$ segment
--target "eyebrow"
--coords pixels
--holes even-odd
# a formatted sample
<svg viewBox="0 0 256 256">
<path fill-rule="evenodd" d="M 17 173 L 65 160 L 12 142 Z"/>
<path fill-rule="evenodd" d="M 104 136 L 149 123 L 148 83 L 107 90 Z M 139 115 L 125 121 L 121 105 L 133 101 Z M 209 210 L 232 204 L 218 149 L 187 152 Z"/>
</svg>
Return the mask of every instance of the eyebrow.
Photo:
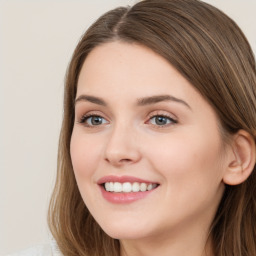
<svg viewBox="0 0 256 256">
<path fill-rule="evenodd" d="M 138 106 L 142 106 L 154 104 L 161 102 L 168 101 L 173 101 L 182 104 L 190 109 L 192 109 L 188 103 L 183 100 L 170 95 L 155 95 L 157 96 L 153 96 L 140 98 L 137 100 L 137 104 Z M 75 100 L 75 104 L 79 103 L 77 102 L 85 101 L 93 103 L 99 105 L 103 106 L 107 106 L 107 103 L 101 98 L 93 96 L 87 95 L 81 95 L 76 99 Z"/>
<path fill-rule="evenodd" d="M 183 104 L 184 105 L 190 109 L 192 109 L 188 103 L 183 100 L 170 95 L 155 95 L 157 96 L 152 96 L 138 99 L 138 105 L 140 106 L 149 105 L 165 101 L 172 101 Z"/>
<path fill-rule="evenodd" d="M 79 103 L 77 102 L 85 101 L 93 103 L 98 105 L 107 106 L 107 103 L 102 99 L 98 97 L 86 95 L 81 95 L 75 100 L 75 104 Z"/>
</svg>

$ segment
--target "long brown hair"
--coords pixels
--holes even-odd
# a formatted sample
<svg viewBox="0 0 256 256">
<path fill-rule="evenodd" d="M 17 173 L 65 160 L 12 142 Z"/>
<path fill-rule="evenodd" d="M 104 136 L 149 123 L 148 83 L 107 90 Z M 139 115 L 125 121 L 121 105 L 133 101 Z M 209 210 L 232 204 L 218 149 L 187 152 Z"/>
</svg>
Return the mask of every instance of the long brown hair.
<svg viewBox="0 0 256 256">
<path fill-rule="evenodd" d="M 74 100 L 76 96 L 77 83 L 79 74 L 84 61 L 89 52 L 99 45 L 104 43 L 118 40 L 128 42 L 135 42 L 150 48 L 170 62 L 201 94 L 211 105 L 217 113 L 223 130 L 222 134 L 224 140 L 226 134 L 233 134 L 242 128 L 256 138 L 256 79 L 255 60 L 251 49 L 244 35 L 237 25 L 232 20 L 219 10 L 212 6 L 197 0 L 144 0 L 131 7 L 114 9 L 100 17 L 85 33 L 75 50 L 68 69 L 66 78 L 64 102 L 64 114 L 59 146 L 57 180 L 50 204 L 48 219 L 51 231 L 60 249 L 64 255 L 116 256 L 120 255 L 120 248 L 119 241 L 111 238 L 102 231 L 89 212 L 80 195 L 74 176 L 70 155 L 70 142 L 74 121 Z M 211 237 L 215 256 L 249 256 L 256 255 L 256 173 L 255 168 L 249 178 L 242 184 L 235 186 L 227 186 L 209 232 Z"/>
</svg>

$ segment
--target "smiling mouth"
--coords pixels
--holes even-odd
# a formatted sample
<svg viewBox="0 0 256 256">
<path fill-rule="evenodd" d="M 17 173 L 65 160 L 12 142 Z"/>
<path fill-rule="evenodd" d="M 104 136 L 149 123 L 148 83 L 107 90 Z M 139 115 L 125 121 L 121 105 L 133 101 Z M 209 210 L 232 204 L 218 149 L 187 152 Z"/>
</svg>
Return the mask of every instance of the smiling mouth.
<svg viewBox="0 0 256 256">
<path fill-rule="evenodd" d="M 105 190 L 105 191 L 109 192 L 118 193 L 130 193 L 135 192 L 133 193 L 139 192 L 143 192 L 150 191 L 158 187 L 159 185 L 160 184 L 152 183 L 147 183 L 149 184 L 142 182 L 143 183 L 135 182 L 132 183 L 128 182 L 121 183 L 119 182 L 106 182 L 102 184 L 101 184 Z"/>
</svg>

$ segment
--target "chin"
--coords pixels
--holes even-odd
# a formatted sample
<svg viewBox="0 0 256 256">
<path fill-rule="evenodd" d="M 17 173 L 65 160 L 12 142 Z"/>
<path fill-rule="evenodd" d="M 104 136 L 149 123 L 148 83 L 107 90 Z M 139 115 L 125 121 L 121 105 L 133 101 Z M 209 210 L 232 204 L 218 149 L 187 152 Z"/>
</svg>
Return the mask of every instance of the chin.
<svg viewBox="0 0 256 256">
<path fill-rule="evenodd" d="M 145 234 L 138 232 L 134 231 L 128 231 L 112 230 L 104 230 L 107 235 L 114 239 L 123 240 L 135 240 L 140 239 L 146 236 L 145 235 Z"/>
<path fill-rule="evenodd" d="M 150 232 L 148 228 L 146 230 L 144 226 L 134 225 L 129 224 L 128 222 L 123 225 L 117 222 L 113 223 L 110 222 L 108 225 L 100 225 L 104 232 L 111 237 L 115 239 L 132 239 L 140 239 L 148 236 Z"/>
</svg>

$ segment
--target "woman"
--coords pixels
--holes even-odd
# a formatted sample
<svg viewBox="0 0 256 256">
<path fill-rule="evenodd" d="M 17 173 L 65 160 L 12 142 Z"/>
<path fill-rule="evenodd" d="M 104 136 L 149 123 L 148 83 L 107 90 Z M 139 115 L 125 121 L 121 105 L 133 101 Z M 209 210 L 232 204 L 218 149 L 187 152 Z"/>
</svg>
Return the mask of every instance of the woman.
<svg viewBox="0 0 256 256">
<path fill-rule="evenodd" d="M 118 8 L 102 16 L 87 31 L 76 48 L 68 70 L 65 91 L 64 118 L 60 141 L 58 177 L 49 212 L 49 225 L 63 255 L 208 255 L 234 256 L 256 255 L 255 198 L 255 182 L 256 90 L 255 63 L 250 46 L 241 31 L 233 21 L 214 7 L 196 0 L 148 0 L 140 2 L 131 8 Z"/>
<path fill-rule="evenodd" d="M 53 235 L 63 255 L 112 255 L 211 256 L 256 256 L 256 195 L 255 191 L 256 83 L 255 61 L 250 47 L 242 32 L 232 20 L 215 8 L 198 0 L 145 0 L 129 8 L 118 8 L 107 13 L 98 19 L 83 36 L 74 53 L 67 74 L 65 91 L 63 124 L 60 137 L 57 179 L 49 210 L 49 224 Z"/>
</svg>

